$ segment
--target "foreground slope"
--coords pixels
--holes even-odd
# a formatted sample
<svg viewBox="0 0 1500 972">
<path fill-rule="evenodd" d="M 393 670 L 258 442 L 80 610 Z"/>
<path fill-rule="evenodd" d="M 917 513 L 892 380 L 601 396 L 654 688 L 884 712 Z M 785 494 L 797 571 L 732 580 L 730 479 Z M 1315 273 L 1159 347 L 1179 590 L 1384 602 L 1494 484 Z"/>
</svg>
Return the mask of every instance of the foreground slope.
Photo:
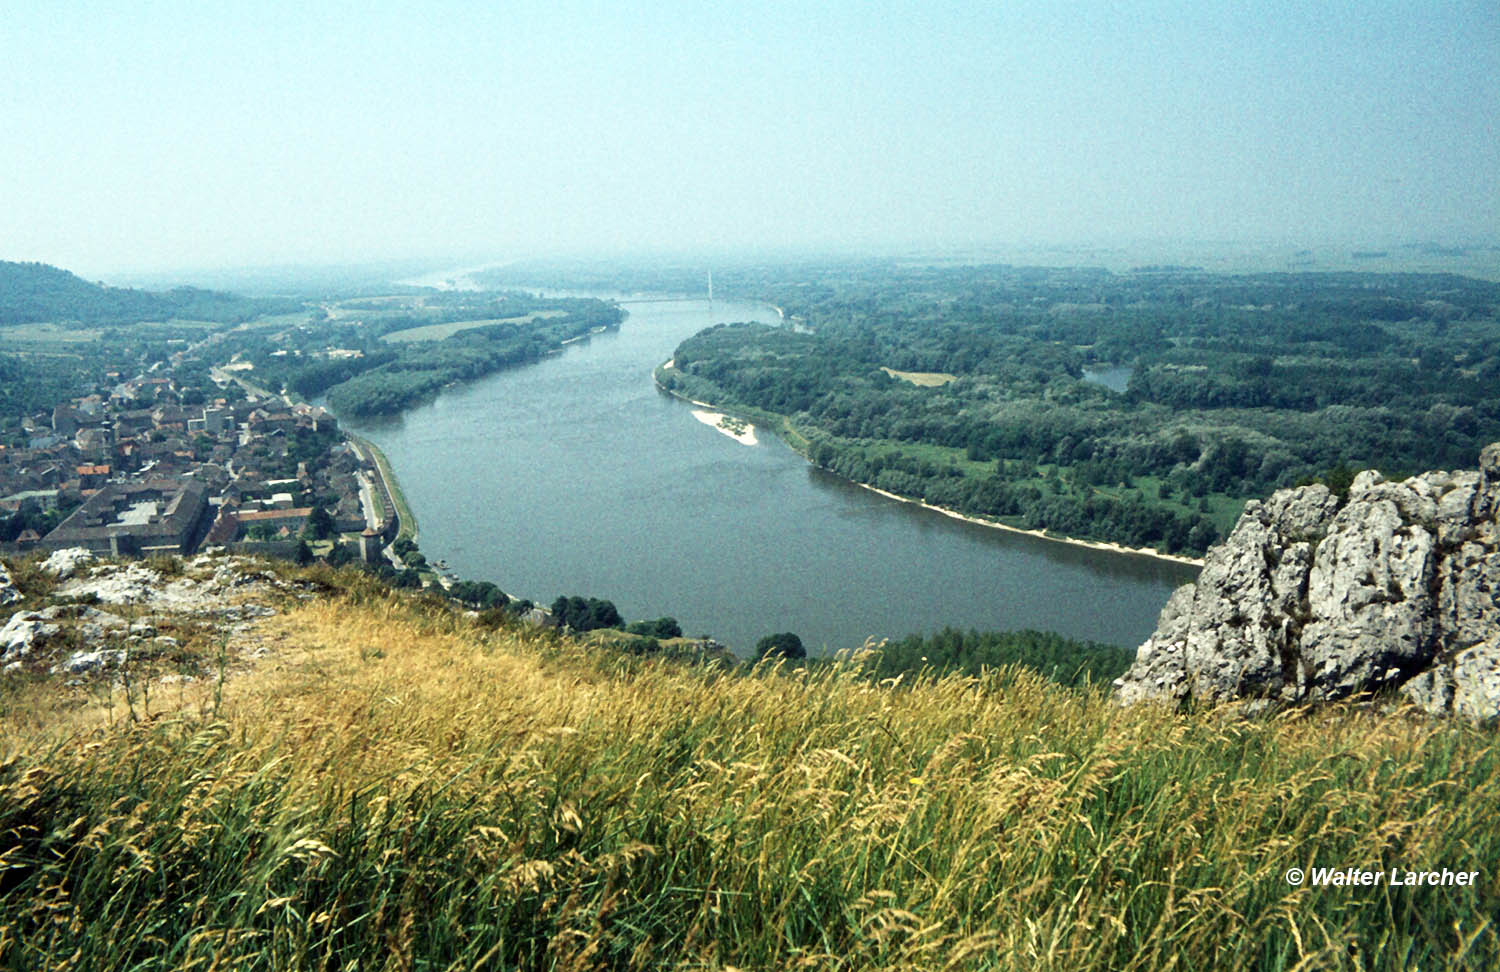
<svg viewBox="0 0 1500 972">
<path fill-rule="evenodd" d="M 1115 705 L 1103 690 L 1068 690 L 1016 670 L 982 677 L 876 683 L 854 664 L 743 675 L 622 657 L 527 629 L 489 628 L 432 600 L 399 598 L 342 574 L 289 575 L 287 600 L 253 631 L 265 657 L 242 674 L 157 694 L 153 712 L 78 708 L 50 723 L 6 720 L 0 774 L 0 964 L 17 968 L 715 968 L 1093 968 L 1492 967 L 1500 952 L 1491 919 L 1500 909 L 1500 837 L 1493 825 L 1500 766 L 1494 735 L 1444 722 L 1338 706 L 1259 721 Z M 1479 871 L 1475 886 L 1355 887 L 1288 885 L 1288 868 L 1349 867 Z"/>
</svg>

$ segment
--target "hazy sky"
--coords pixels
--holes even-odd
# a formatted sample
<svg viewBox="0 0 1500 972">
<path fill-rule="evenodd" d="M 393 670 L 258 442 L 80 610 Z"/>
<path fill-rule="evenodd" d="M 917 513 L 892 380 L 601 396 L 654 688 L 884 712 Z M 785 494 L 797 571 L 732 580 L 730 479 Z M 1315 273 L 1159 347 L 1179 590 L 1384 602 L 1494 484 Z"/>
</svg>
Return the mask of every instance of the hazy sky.
<svg viewBox="0 0 1500 972">
<path fill-rule="evenodd" d="M 0 7 L 0 259 L 41 259 L 86 273 L 257 264 L 777 246 L 834 248 L 1192 239 L 1333 242 L 1496 239 L 1500 223 L 1500 2 L 1367 2 L 957 3 L 528 3 L 20 2 Z"/>
</svg>

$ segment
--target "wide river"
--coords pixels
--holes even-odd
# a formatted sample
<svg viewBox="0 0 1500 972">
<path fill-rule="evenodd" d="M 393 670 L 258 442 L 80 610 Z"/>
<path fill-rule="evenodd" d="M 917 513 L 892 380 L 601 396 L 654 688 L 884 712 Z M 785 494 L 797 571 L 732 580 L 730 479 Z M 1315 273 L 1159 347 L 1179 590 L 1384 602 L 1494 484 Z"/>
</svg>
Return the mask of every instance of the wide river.
<svg viewBox="0 0 1500 972">
<path fill-rule="evenodd" d="M 817 470 L 763 429 L 755 446 L 743 445 L 693 417 L 693 408 L 658 391 L 650 374 L 684 338 L 716 322 L 778 319 L 774 309 L 757 303 L 702 301 L 631 302 L 621 330 L 595 336 L 543 361 L 444 391 L 436 400 L 394 419 L 353 425 L 385 451 L 418 518 L 422 551 L 466 579 L 489 579 L 511 594 L 549 604 L 560 593 L 609 598 L 628 619 L 674 615 L 689 635 L 711 634 L 744 655 L 769 632 L 796 631 L 814 653 L 941 628 L 1040 629 L 1133 647 L 1147 637 L 1172 588 L 1194 577 L 1194 568 L 1144 557 L 1112 554 L 982 527 L 886 498 Z"/>
</svg>

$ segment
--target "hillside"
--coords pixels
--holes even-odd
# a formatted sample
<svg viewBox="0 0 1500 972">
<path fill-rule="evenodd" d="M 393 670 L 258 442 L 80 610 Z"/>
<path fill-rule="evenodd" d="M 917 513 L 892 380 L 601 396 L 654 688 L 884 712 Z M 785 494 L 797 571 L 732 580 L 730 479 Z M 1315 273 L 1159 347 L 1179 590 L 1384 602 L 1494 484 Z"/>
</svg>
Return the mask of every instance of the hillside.
<svg viewBox="0 0 1500 972">
<path fill-rule="evenodd" d="M 236 295 L 184 287 L 161 293 L 109 287 L 85 281 L 68 271 L 42 263 L 0 262 L 0 326 L 53 321 L 73 322 L 85 325 L 109 325 L 178 318 L 233 322 L 288 308 L 288 301 L 243 298 Z"/>
<path fill-rule="evenodd" d="M 1021 969 L 1494 967 L 1500 948 L 1490 917 L 1500 911 L 1500 837 L 1493 825 L 1500 770 L 1494 735 L 1406 713 L 1382 716 L 1340 704 L 1259 721 L 1114 704 L 1102 688 L 1067 689 L 1020 671 L 876 682 L 859 663 L 742 675 L 621 655 L 527 628 L 488 628 L 443 601 L 395 594 L 356 574 L 202 558 L 58 581 L 28 562 L 14 564 L 19 609 L 61 604 L 52 625 L 105 623 L 101 615 L 122 610 L 172 642 L 168 652 L 125 660 L 111 684 L 79 675 L 69 687 L 18 671 L 0 680 L 0 965 L 86 969 L 240 968 L 1016 968 Z M 1292 867 L 1477 872 L 1477 883 L 1435 887 L 1292 886 L 1284 877 Z"/>
</svg>

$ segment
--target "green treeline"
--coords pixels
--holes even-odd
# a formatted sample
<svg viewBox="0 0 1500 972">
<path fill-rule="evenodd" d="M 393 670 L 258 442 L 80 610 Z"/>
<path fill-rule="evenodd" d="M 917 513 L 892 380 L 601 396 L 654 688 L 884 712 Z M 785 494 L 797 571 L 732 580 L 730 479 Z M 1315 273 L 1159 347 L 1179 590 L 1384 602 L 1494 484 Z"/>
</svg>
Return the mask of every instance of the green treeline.
<svg viewBox="0 0 1500 972">
<path fill-rule="evenodd" d="M 662 383 L 681 394 L 778 420 L 814 463 L 847 478 L 945 507 L 1073 536 L 1196 553 L 1223 534 L 1245 500 L 1322 475 L 1339 463 L 1400 474 L 1470 465 L 1480 446 L 1500 436 L 1500 285 L 1446 275 L 1292 274 L 1233 276 L 1187 272 L 1111 274 L 1101 270 L 1024 270 L 1004 267 L 922 268 L 850 267 L 765 289 L 788 313 L 789 326 L 727 325 L 704 331 L 680 345 Z M 1108 364 L 1134 369 L 1124 395 L 1082 379 L 1087 368 Z M 881 370 L 957 376 L 937 387 L 922 387 Z"/>
<path fill-rule="evenodd" d="M 1134 651 L 1114 645 L 1070 639 L 1054 633 L 1026 630 L 1003 632 L 976 632 L 946 628 L 929 636 L 915 635 L 879 647 L 873 672 L 883 679 L 905 673 L 924 673 L 939 676 L 955 673 L 978 676 L 987 671 L 1014 665 L 1029 669 L 1061 685 L 1106 684 L 1124 673 L 1134 659 Z"/>
<path fill-rule="evenodd" d="M 256 379 L 309 398 L 324 394 L 335 411 L 348 415 L 395 414 L 454 382 L 472 380 L 500 369 L 534 361 L 568 342 L 599 329 L 619 326 L 624 313 L 611 304 L 591 299 L 543 299 L 523 295 L 424 295 L 420 306 L 359 320 L 314 319 L 296 329 L 276 335 L 235 335 L 239 352 L 255 366 Z M 462 330 L 440 340 L 387 343 L 380 340 L 386 334 L 426 325 L 491 320 L 497 322 Z M 553 315 L 530 320 L 506 321 L 540 311 Z M 324 350 L 333 345 L 346 353 L 332 357 Z"/>
</svg>

